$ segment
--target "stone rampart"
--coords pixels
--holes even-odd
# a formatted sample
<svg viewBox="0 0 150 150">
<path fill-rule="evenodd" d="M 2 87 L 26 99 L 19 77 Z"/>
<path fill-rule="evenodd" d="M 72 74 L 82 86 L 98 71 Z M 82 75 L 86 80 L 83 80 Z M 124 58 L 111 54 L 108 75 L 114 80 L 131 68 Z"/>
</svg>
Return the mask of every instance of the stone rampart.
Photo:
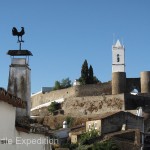
<svg viewBox="0 0 150 150">
<path fill-rule="evenodd" d="M 31 97 L 31 105 L 32 107 L 30 108 L 33 108 L 42 104 L 52 101 L 57 100 L 63 98 L 75 97 L 92 96 L 96 96 L 101 95 L 105 93 L 106 94 L 111 94 L 111 83 L 109 82 L 107 83 L 106 83 L 95 85 L 94 84 L 88 85 L 80 85 L 64 89 L 53 91 L 46 93 L 45 94 L 41 92 L 42 93 L 35 94 L 32 96 Z"/>
<path fill-rule="evenodd" d="M 65 114 L 68 115 L 75 116 L 92 115 L 104 113 L 108 112 L 124 110 L 125 109 L 124 106 L 125 101 L 124 98 L 124 94 L 119 94 L 117 95 L 106 95 L 96 96 L 78 97 L 66 98 L 64 102 L 63 101 L 62 109 L 65 110 Z"/>
<path fill-rule="evenodd" d="M 43 92 L 36 94 L 35 93 L 32 97 L 31 95 L 31 105 L 32 107 L 30 108 L 33 108 L 42 104 L 52 101 L 63 98 L 72 97 L 76 95 L 76 91 L 74 87 L 72 87 L 70 88 L 64 89 L 52 91 L 47 93 L 41 93 Z"/>
</svg>

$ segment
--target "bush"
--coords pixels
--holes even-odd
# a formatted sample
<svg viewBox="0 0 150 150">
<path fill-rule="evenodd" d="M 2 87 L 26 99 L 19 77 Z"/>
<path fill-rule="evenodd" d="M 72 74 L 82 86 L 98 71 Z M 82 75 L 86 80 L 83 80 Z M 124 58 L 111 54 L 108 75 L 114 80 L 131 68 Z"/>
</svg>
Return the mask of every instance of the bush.
<svg viewBox="0 0 150 150">
<path fill-rule="evenodd" d="M 73 126 L 74 118 L 70 116 L 68 116 L 67 115 L 66 120 L 68 127 L 72 127 Z"/>
<path fill-rule="evenodd" d="M 119 150 L 119 149 L 115 142 L 111 140 L 109 140 L 99 143 L 95 143 L 92 148 L 92 150 Z"/>
<path fill-rule="evenodd" d="M 86 132 L 81 135 L 80 142 L 81 145 L 88 144 L 88 141 L 95 138 L 99 136 L 99 132 L 97 130 L 93 129 L 90 131 Z"/>
<path fill-rule="evenodd" d="M 53 114 L 54 112 L 60 108 L 60 104 L 54 101 L 53 103 L 52 101 L 48 108 L 48 111 Z"/>
</svg>

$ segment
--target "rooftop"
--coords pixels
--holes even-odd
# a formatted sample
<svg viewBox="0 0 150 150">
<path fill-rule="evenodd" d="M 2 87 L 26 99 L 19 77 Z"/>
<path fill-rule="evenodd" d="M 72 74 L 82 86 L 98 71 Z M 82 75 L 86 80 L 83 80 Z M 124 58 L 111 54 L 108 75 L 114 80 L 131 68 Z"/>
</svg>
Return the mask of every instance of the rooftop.
<svg viewBox="0 0 150 150">
<path fill-rule="evenodd" d="M 3 88 L 0 87 L 0 101 L 3 101 L 8 103 L 9 104 L 13 105 L 14 107 L 25 108 L 26 108 L 27 103 L 25 102 L 27 101 L 24 101 L 21 99 L 13 95 L 8 92 Z"/>
</svg>

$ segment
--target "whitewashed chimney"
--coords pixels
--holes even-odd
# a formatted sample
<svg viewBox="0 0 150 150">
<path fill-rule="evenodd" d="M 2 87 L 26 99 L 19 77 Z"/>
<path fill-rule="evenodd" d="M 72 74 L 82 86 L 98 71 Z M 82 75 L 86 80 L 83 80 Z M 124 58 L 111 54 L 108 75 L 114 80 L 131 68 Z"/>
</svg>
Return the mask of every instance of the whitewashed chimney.
<svg viewBox="0 0 150 150">
<path fill-rule="evenodd" d="M 32 57 L 32 53 L 30 51 L 26 50 L 9 50 L 7 54 L 11 56 L 11 64 L 9 70 L 9 74 L 8 89 L 6 90 L 12 94 L 18 97 L 27 102 L 27 106 L 26 109 L 17 108 L 16 113 L 17 116 L 30 116 L 30 112 L 31 100 L 30 101 L 31 93 L 31 85 L 30 74 L 31 70 L 29 67 L 29 58 L 30 54 Z"/>
</svg>

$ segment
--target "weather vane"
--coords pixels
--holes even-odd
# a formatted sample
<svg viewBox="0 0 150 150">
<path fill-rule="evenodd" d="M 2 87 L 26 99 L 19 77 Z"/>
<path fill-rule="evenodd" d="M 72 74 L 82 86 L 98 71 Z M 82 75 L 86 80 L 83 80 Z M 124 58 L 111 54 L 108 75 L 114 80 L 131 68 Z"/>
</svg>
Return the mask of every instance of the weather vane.
<svg viewBox="0 0 150 150">
<path fill-rule="evenodd" d="M 21 43 L 25 41 L 22 40 L 22 36 L 25 34 L 24 27 L 21 27 L 21 31 L 19 33 L 18 31 L 15 26 L 14 28 L 13 26 L 12 33 L 13 36 L 18 36 L 18 40 L 17 43 L 19 43 L 19 50 L 21 50 Z"/>
</svg>

